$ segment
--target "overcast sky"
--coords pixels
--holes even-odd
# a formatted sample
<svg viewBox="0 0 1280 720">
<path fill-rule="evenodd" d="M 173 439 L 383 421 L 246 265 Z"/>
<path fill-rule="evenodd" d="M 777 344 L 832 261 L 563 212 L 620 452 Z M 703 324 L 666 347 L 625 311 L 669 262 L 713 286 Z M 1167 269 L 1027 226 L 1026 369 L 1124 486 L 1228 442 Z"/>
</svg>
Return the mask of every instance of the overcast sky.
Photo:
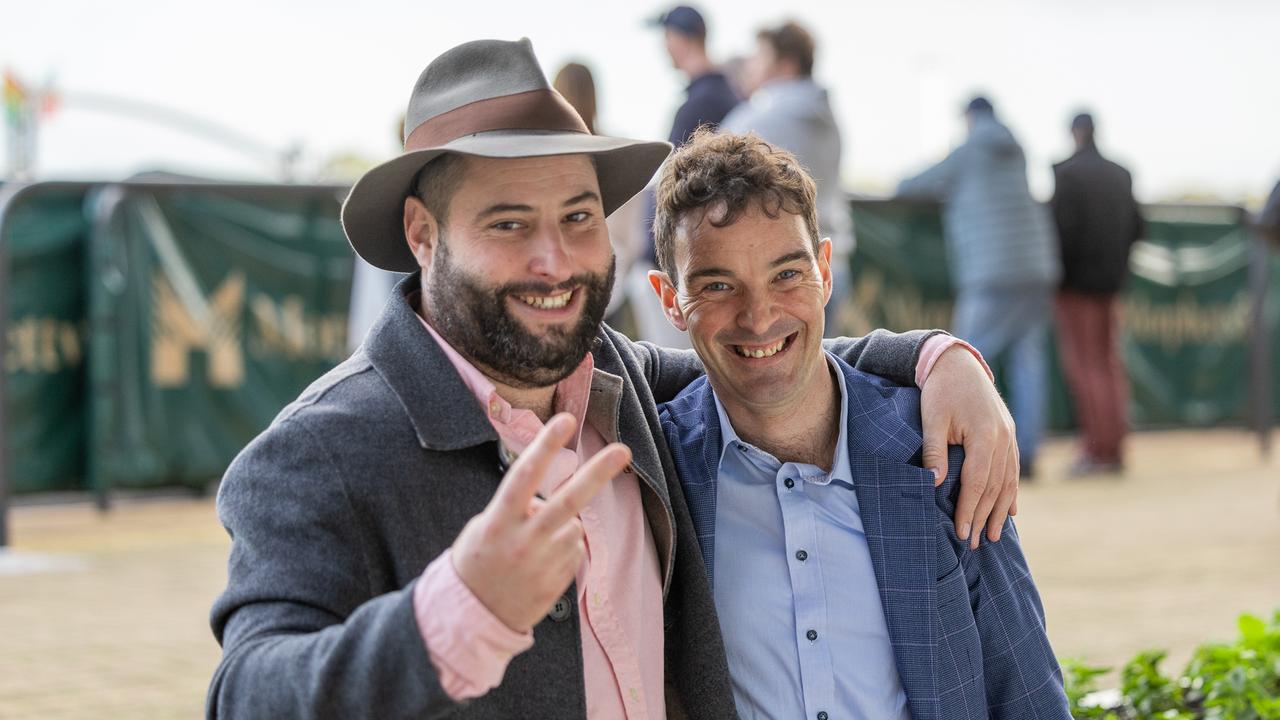
<svg viewBox="0 0 1280 720">
<path fill-rule="evenodd" d="M 436 55 L 459 42 L 484 37 L 530 37 L 549 75 L 567 59 L 591 65 L 600 91 L 601 129 L 612 134 L 664 139 L 685 84 L 662 50 L 661 34 L 643 22 L 666 6 L 651 2 L 448 2 L 224 0 L 220 2 L 5 0 L 0 5 L 0 64 L 36 86 L 47 82 L 66 96 L 63 105 L 41 128 L 38 169 L 40 177 L 118 178 L 143 169 L 166 169 L 222 177 L 269 180 L 277 170 L 269 157 L 103 108 L 103 96 L 164 106 L 241 134 L 268 148 L 302 147 L 302 168 L 309 173 L 340 153 L 380 160 L 397 151 L 395 125 L 418 73 Z M 829 88 L 847 140 L 843 168 L 846 188 L 871 192 L 889 190 L 898 179 L 939 157 L 963 135 L 959 108 L 975 90 L 988 94 L 1028 151 L 1033 188 L 1042 197 L 1051 192 L 1050 164 L 1070 153 L 1065 125 L 1078 107 L 1095 111 L 1103 150 L 1133 169 L 1141 198 L 1149 201 L 1202 192 L 1231 200 L 1262 197 L 1280 175 L 1280 1 L 1080 0 L 789 1 L 784 14 L 781 3 L 752 0 L 702 2 L 715 59 L 751 52 L 757 27 L 791 17 L 809 25 L 820 44 L 816 78 Z"/>
</svg>

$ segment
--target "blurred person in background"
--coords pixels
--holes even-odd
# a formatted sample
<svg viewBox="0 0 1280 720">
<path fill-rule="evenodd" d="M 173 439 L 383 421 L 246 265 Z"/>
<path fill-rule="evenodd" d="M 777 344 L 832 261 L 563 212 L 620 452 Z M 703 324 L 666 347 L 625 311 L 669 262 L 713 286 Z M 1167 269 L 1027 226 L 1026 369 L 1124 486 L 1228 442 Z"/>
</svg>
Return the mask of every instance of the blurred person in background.
<svg viewBox="0 0 1280 720">
<path fill-rule="evenodd" d="M 675 147 L 681 146 L 700 125 L 717 126 L 740 100 L 726 75 L 712 61 L 707 52 L 707 27 L 702 14 L 693 7 L 681 5 L 673 8 L 654 19 L 650 24 L 663 28 L 666 50 L 672 66 L 687 77 L 686 97 L 675 114 L 668 140 Z M 652 188 L 645 191 L 645 251 L 626 277 L 627 292 L 637 325 L 638 339 L 648 340 L 665 347 L 690 348 L 688 336 L 674 329 L 665 319 L 656 303 L 652 301 L 648 272 L 656 268 L 652 231 L 652 222 L 656 207 Z"/>
<path fill-rule="evenodd" d="M 991 101 L 981 96 L 973 98 L 964 111 L 969 137 L 942 161 L 918 175 L 902 181 L 898 188 L 898 197 L 941 201 L 949 268 L 957 296 L 951 331 L 973 344 L 990 361 L 1003 357 L 1024 477 L 1031 478 L 1043 428 L 1048 389 L 1046 343 L 1054 293 L 1060 274 L 1060 264 L 1046 211 L 1032 197 L 1028 186 L 1025 153 L 1009 129 L 998 120 Z"/>
<path fill-rule="evenodd" d="M 612 213 L 606 220 L 615 253 L 617 273 L 626 278 L 638 254 L 644 251 L 647 229 L 644 222 L 644 193 L 633 197 Z M 558 71 L 553 81 L 553 88 L 562 95 L 579 114 L 592 134 L 600 134 L 597 126 L 598 100 L 594 76 L 588 66 L 570 61 Z M 635 336 L 637 331 L 632 310 L 627 301 L 625 283 L 616 283 L 613 288 L 605 317 L 605 323 L 629 336 Z"/>
<path fill-rule="evenodd" d="M 1082 449 L 1070 472 L 1074 475 L 1120 472 L 1123 468 L 1123 443 L 1127 428 L 1129 390 L 1126 372 L 1119 350 L 1119 305 L 1117 300 L 1128 274 L 1128 258 L 1133 243 L 1143 235 L 1144 225 L 1128 170 L 1102 156 L 1095 143 L 1095 124 L 1091 114 L 1083 113 L 1073 118 L 1070 127 L 1076 153 L 1054 166 L 1055 186 L 1051 207 L 1057 229 L 1063 272 L 1055 309 L 1060 357 L 1082 434 Z"/>
<path fill-rule="evenodd" d="M 850 214 L 840 184 L 841 134 L 825 88 L 817 84 L 812 77 L 816 48 L 812 35 L 797 22 L 787 22 L 777 27 L 761 30 L 757 35 L 756 53 L 748 59 L 744 85 L 754 89 L 750 96 L 727 115 L 721 125 L 721 131 L 737 133 L 753 132 L 771 144 L 794 154 L 817 183 L 818 220 L 821 234 L 832 241 L 833 295 L 825 309 L 827 334 L 834 337 L 843 333 L 838 324 L 839 310 L 847 295 L 850 281 L 850 258 L 853 248 Z"/>
<path fill-rule="evenodd" d="M 1272 191 L 1263 209 L 1255 219 L 1255 227 L 1274 244 L 1280 247 L 1280 182 L 1278 182 Z"/>
</svg>

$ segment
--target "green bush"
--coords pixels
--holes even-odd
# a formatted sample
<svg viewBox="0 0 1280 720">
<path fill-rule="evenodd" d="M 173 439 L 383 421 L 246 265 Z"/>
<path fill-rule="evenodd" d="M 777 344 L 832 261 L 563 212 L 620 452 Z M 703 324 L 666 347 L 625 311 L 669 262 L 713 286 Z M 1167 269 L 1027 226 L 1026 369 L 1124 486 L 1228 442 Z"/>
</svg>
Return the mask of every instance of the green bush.
<svg viewBox="0 0 1280 720">
<path fill-rule="evenodd" d="M 1184 671 L 1174 679 L 1164 675 L 1158 667 L 1167 654 L 1162 651 L 1145 651 L 1121 668 L 1120 702 L 1116 706 L 1082 705 L 1085 698 L 1096 691 L 1099 677 L 1110 672 L 1111 668 L 1093 667 L 1074 661 L 1064 661 L 1063 666 L 1066 690 L 1074 719 L 1083 720 L 1280 720 L 1280 610 L 1276 610 L 1270 625 L 1251 615 L 1242 615 L 1238 621 L 1241 636 L 1233 645 L 1207 644 L 1198 648 Z"/>
</svg>

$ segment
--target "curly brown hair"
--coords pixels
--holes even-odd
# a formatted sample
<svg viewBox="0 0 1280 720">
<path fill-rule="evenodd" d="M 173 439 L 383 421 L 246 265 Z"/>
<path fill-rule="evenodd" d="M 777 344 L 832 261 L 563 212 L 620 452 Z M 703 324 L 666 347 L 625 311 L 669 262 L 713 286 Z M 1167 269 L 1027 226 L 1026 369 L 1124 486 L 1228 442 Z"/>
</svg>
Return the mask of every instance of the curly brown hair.
<svg viewBox="0 0 1280 720">
<path fill-rule="evenodd" d="M 698 223 L 705 219 L 718 229 L 733 224 L 752 203 L 770 218 L 777 218 L 782 211 L 803 217 L 816 255 L 821 238 L 818 227 L 815 183 L 794 155 L 765 141 L 755 134 L 717 133 L 705 126 L 695 131 L 690 140 L 673 154 L 663 168 L 657 188 L 657 206 L 654 224 L 655 254 L 659 266 L 678 288 L 675 264 L 675 240 L 677 227 L 686 218 L 698 212 Z M 714 209 L 714 217 L 706 214 Z"/>
</svg>

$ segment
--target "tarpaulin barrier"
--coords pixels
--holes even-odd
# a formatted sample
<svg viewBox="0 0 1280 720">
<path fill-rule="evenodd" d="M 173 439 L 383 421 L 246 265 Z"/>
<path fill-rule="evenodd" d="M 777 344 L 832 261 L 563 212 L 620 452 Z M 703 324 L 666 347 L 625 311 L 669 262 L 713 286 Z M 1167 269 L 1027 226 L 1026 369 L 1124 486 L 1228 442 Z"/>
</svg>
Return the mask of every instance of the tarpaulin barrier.
<svg viewBox="0 0 1280 720">
<path fill-rule="evenodd" d="M 1248 368 L 1250 301 L 1248 275 L 1251 240 L 1239 207 L 1153 205 L 1144 207 L 1148 235 L 1135 245 L 1130 260 L 1130 276 L 1122 298 L 1122 353 L 1132 381 L 1132 419 L 1142 427 L 1197 426 L 1244 423 L 1251 403 Z M 934 204 L 858 200 L 851 202 L 858 248 L 852 259 L 853 286 L 839 313 L 842 330 L 858 334 L 879 326 L 899 330 L 920 327 L 949 327 L 952 301 L 939 209 Z M 1071 425 L 1070 408 L 1055 351 L 1051 351 L 1054 385 L 1051 391 L 1051 425 L 1060 429 Z M 1266 299 L 1274 358 L 1280 350 L 1280 332 L 1276 332 L 1276 318 L 1280 316 L 1280 294 L 1273 285 Z M 1261 260 L 1280 269 L 1280 258 L 1260 256 Z M 1275 402 L 1280 403 L 1280 388 L 1274 388 Z M 990 358 L 998 368 L 1001 358 Z"/>
</svg>

